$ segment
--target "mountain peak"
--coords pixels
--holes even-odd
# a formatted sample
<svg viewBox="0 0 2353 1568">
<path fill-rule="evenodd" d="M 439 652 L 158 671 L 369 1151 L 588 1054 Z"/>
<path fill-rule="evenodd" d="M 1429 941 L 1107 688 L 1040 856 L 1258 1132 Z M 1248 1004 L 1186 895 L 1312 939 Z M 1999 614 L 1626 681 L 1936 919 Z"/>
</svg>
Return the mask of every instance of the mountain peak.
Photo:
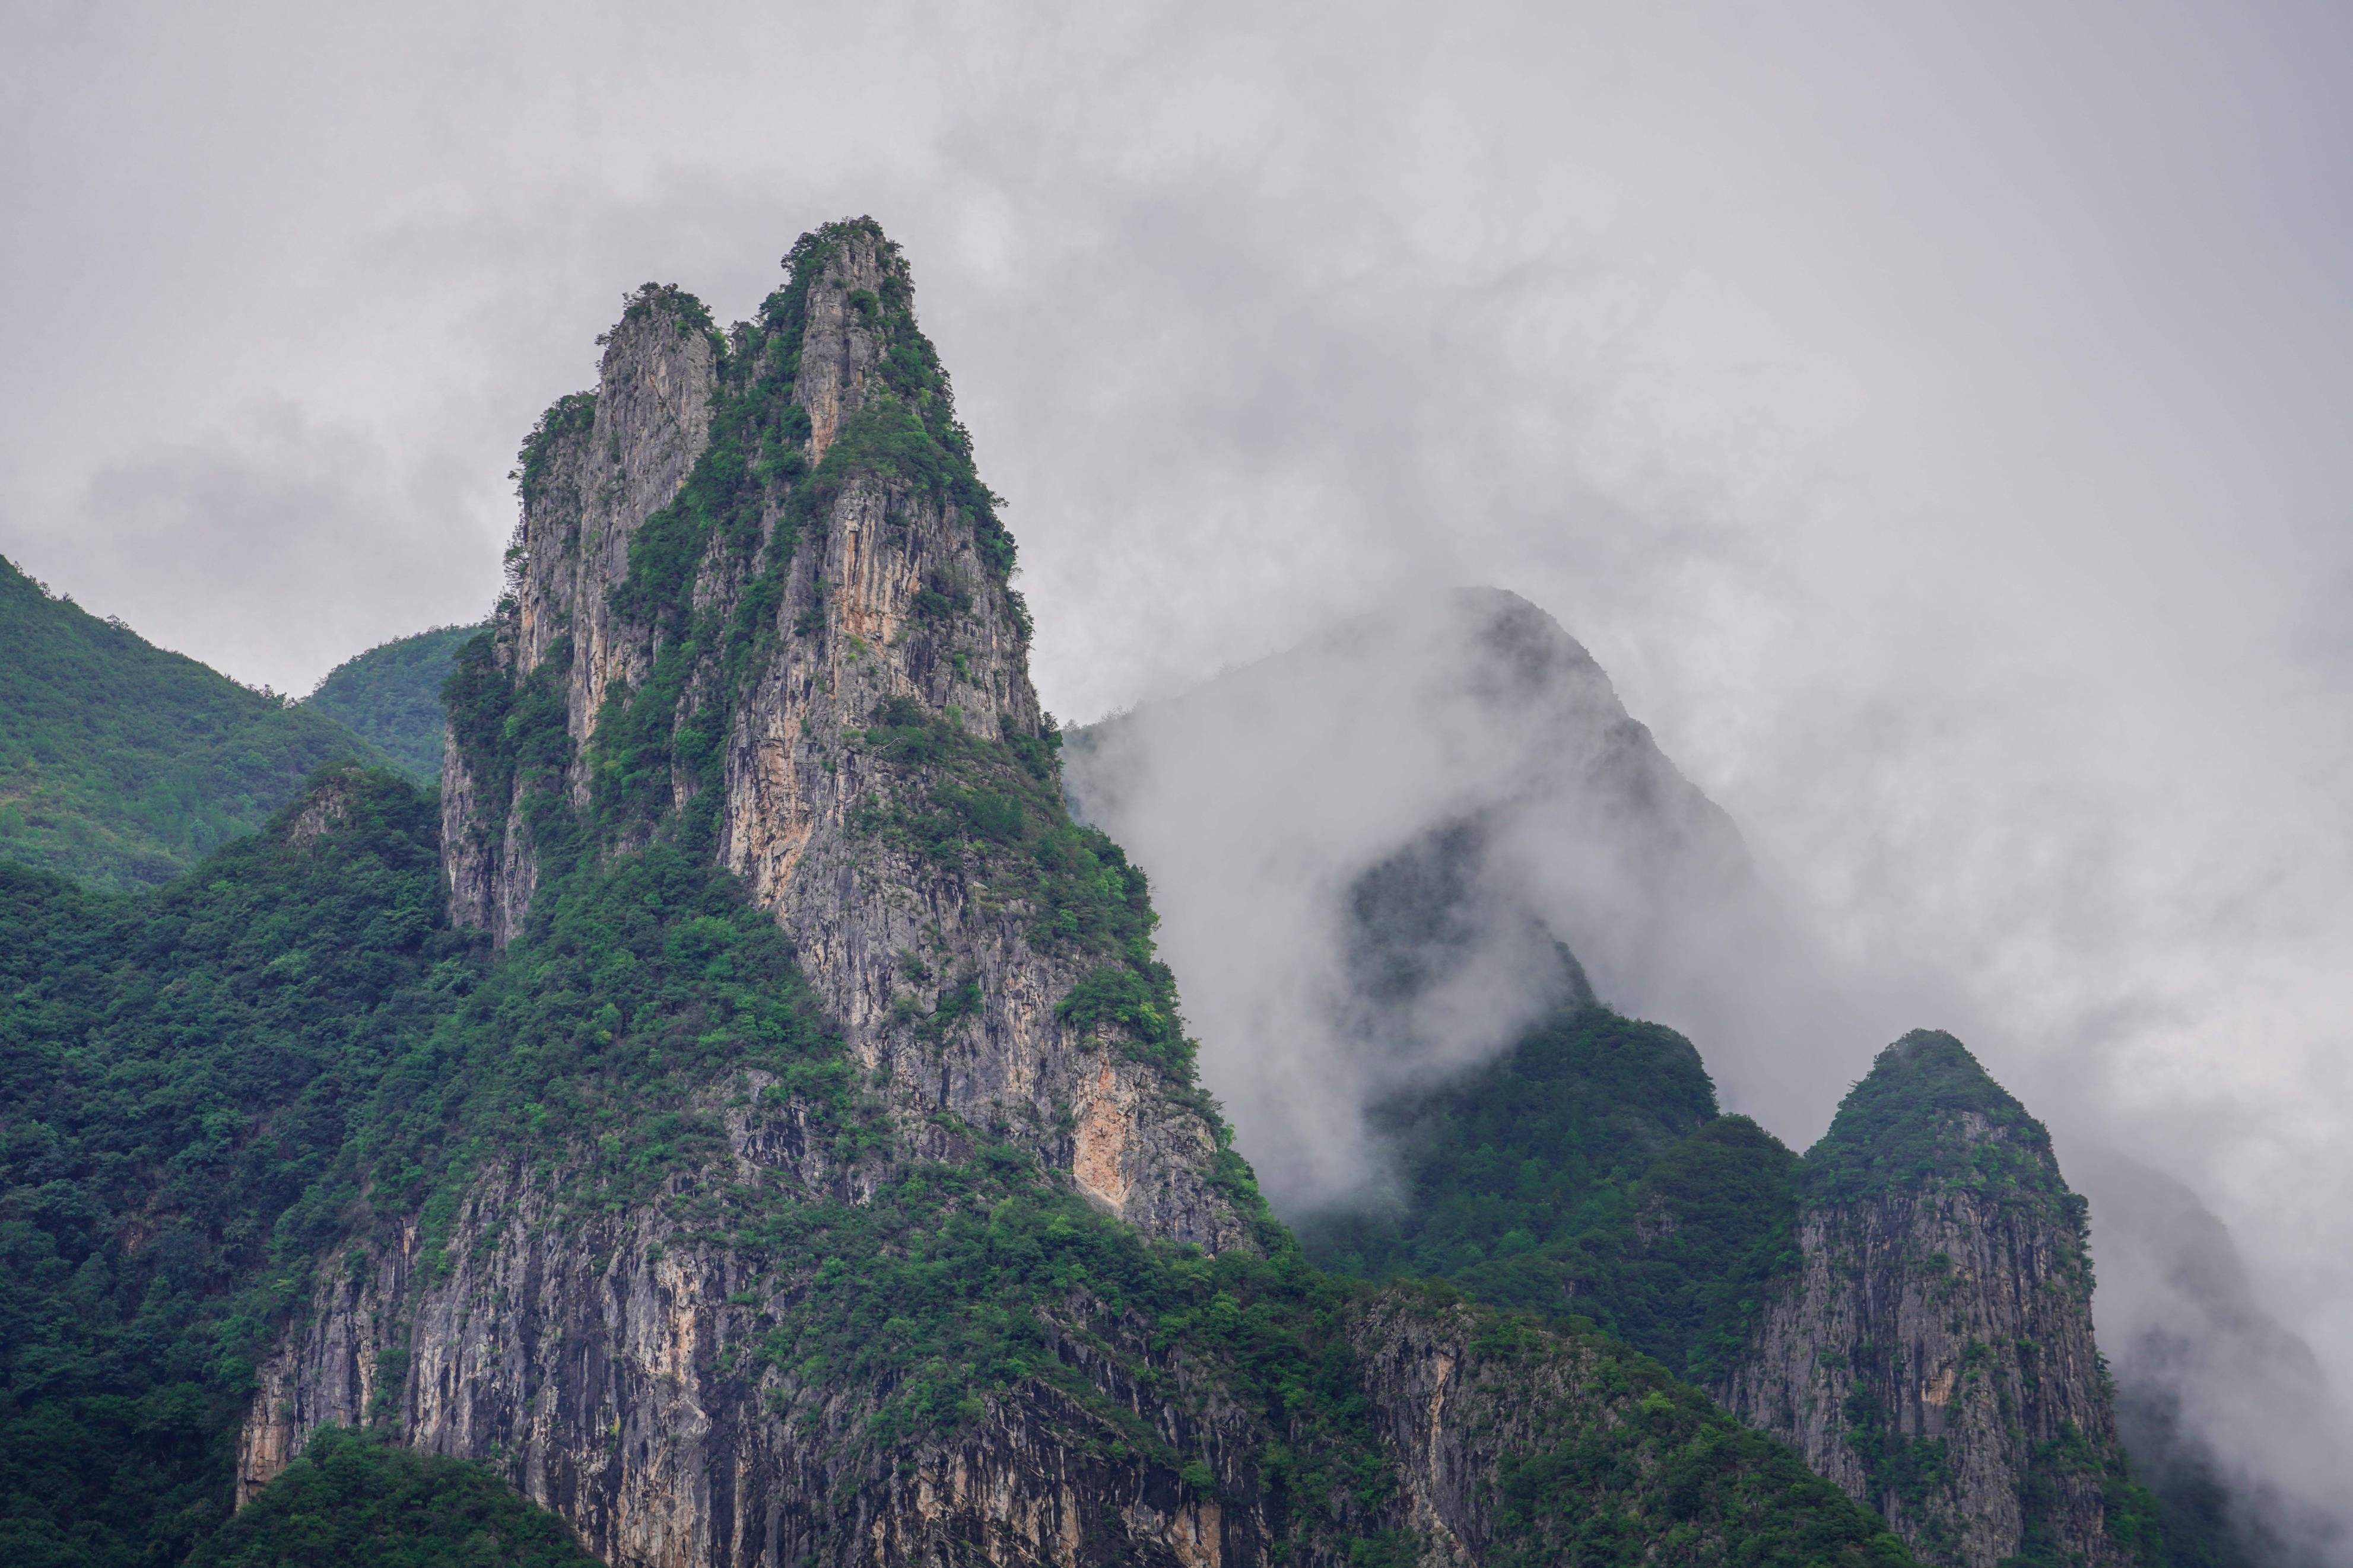
<svg viewBox="0 0 2353 1568">
<path fill-rule="evenodd" d="M 2017 1099 L 1997 1083 L 1958 1039 L 1940 1030 L 1914 1030 L 1881 1051 L 1869 1074 L 1848 1093 L 1827 1132 L 1806 1155 L 1808 1190 L 1819 1203 L 1852 1202 L 1891 1190 L 1972 1189 L 2026 1198 L 2080 1233 L 2084 1206 L 2062 1181 L 2047 1131 Z"/>
<path fill-rule="evenodd" d="M 1984 1568 L 2018 1557 L 2121 1565 L 2137 1548 L 2112 1527 L 2111 1497 L 2126 1483 L 2107 1382 L 2094 1345 L 2084 1204 L 2061 1180 L 2047 1132 L 1952 1035 L 1918 1029 L 1884 1048 L 1803 1163 L 1799 1266 L 1778 1289 L 1718 1396 L 1740 1415 L 1795 1443 L 1813 1468 L 1880 1511 L 1927 1563 Z"/>
</svg>

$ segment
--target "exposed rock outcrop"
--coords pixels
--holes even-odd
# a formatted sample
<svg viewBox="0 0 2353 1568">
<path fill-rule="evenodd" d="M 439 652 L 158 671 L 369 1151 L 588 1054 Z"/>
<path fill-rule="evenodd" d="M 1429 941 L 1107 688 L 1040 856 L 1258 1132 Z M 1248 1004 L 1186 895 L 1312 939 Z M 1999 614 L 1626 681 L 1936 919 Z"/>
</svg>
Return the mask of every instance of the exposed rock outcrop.
<svg viewBox="0 0 2353 1568">
<path fill-rule="evenodd" d="M 444 1246 L 428 1247 L 417 1227 L 322 1276 L 300 1333 L 269 1367 L 245 1436 L 240 1500 L 264 1486 L 319 1426 L 386 1422 L 415 1447 L 501 1463 L 522 1493 L 565 1518 L 591 1550 L 612 1563 L 796 1568 L 802 1563 L 910 1565 L 960 1562 L 1154 1564 L 1172 1568 L 1264 1562 L 1281 1531 L 1255 1472 L 1264 1423 L 1220 1396 L 1213 1373 L 1153 1349 L 1149 1324 L 1095 1319 L 1155 1380 L 1145 1387 L 1094 1333 L 1062 1330 L 1056 1347 L 1104 1399 L 1134 1412 L 1177 1453 L 1205 1455 L 1217 1479 L 1199 1485 L 1117 1423 L 1060 1388 L 1030 1385 L 993 1402 L 977 1426 L 889 1448 L 863 1442 L 881 1389 L 781 1373 L 757 1355 L 776 1293 L 766 1261 L 682 1230 L 672 1206 L 659 1202 L 583 1224 L 567 1215 L 554 1178 L 503 1165 L 476 1184 Z M 727 1180 L 772 1181 L 848 1201 L 863 1196 L 867 1176 L 828 1164 L 794 1109 L 756 1097 L 725 1110 Z"/>
<path fill-rule="evenodd" d="M 1895 1563 L 1905 1555 L 1874 1519 L 1830 1507 L 1836 1493 L 1803 1470 L 1783 1446 L 1741 1429 L 1689 1387 L 1669 1384 L 1655 1367 L 1597 1335 L 1554 1335 L 1443 1302 L 1408 1286 L 1375 1296 L 1351 1321 L 1373 1415 L 1399 1471 L 1401 1501 L 1419 1542 L 1421 1564 L 1646 1561 L 1695 1564 L 1757 1561 L 1781 1551 L 1788 1561 L 1825 1563 Z M 1810 1509 L 1814 1521 L 1799 1540 L 1782 1532 L 1777 1509 Z"/>
<path fill-rule="evenodd" d="M 715 853 L 777 917 L 862 1068 L 888 1081 L 911 1130 L 941 1112 L 1029 1140 L 1110 1210 L 1155 1233 L 1217 1247 L 1240 1231 L 1202 1179 L 1217 1152 L 1211 1124 L 1146 1067 L 1086 1044 L 1056 1007 L 1098 960 L 1033 939 L 1046 910 L 996 896 L 959 867 L 898 848 L 876 819 L 921 804 L 932 770 L 882 754 L 865 731 L 896 702 L 895 723 L 937 721 L 987 742 L 1047 741 L 1026 662 L 1027 626 L 985 493 L 959 493 L 904 455 L 909 440 L 963 438 L 945 408 L 946 386 L 913 322 L 906 264 L 872 224 L 838 224 L 795 254 L 795 279 L 729 342 L 690 295 L 648 285 L 608 335 L 596 393 L 557 404 L 526 447 L 515 581 L 494 626 L 496 668 L 519 690 L 538 682 L 562 702 L 566 746 L 559 790 L 576 811 L 635 789 L 658 813 L 716 790 Z M 501 946 L 521 931 L 541 875 L 531 822 L 535 789 L 557 787 L 521 765 L 485 795 L 484 764 L 453 727 L 444 784 L 445 847 L 456 922 L 487 929 Z M 970 1017 L 914 1030 L 970 996 Z M 713 409 L 729 423 L 730 450 L 712 448 Z M 649 526 L 663 534 L 633 560 L 631 545 Z"/>
<path fill-rule="evenodd" d="M 1808 1158 L 1799 1269 L 1770 1303 L 1741 1363 L 1715 1393 L 1736 1415 L 1794 1444 L 1812 1468 L 1881 1512 L 1926 1562 L 1988 1568 L 2036 1548 L 2052 1560 L 2103 1564 L 2127 1561 L 2106 1533 L 2105 1484 L 2122 1474 L 2108 1384 L 2094 1345 L 2084 1205 L 2061 1179 L 2046 1131 L 1948 1035 L 1917 1031 L 1887 1048 Z"/>
<path fill-rule="evenodd" d="M 547 879 L 581 858 L 623 855 L 660 831 L 724 863 L 776 918 L 892 1135 L 850 1165 L 826 1163 L 795 1126 L 808 1106 L 737 1081 L 712 1087 L 706 1110 L 728 1125 L 736 1175 L 811 1203 L 863 1204 L 902 1161 L 968 1159 L 978 1137 L 1028 1151 L 1047 1175 L 1148 1235 L 1215 1250 L 1244 1241 L 1246 1217 L 1210 1179 L 1221 1154 L 1212 1113 L 1167 1058 L 1120 1045 L 1139 1004 L 1163 1034 L 1174 1027 L 1166 980 L 1136 942 L 1089 929 L 1112 914 L 1147 932 L 1141 880 L 1061 818 L 1051 746 L 1026 668 L 1027 617 L 1007 583 L 1011 550 L 967 467 L 939 368 L 913 322 L 906 267 L 871 221 L 809 236 L 758 319 L 723 337 L 690 295 L 649 285 L 607 339 L 598 389 L 552 407 L 522 454 L 522 519 L 490 645 L 460 658 L 441 795 L 452 919 L 506 945 L 522 936 Z M 1117 1436 L 1039 1388 L 991 1405 L 987 1431 L 881 1458 L 855 1442 L 883 1389 L 812 1389 L 736 1363 L 769 1319 L 752 1266 L 723 1244 L 683 1239 L 679 1185 L 586 1219 L 562 1197 L 565 1170 L 490 1163 L 464 1199 L 451 1234 L 427 1243 L 414 1224 L 323 1262 L 306 1317 L 269 1364 L 243 1441 L 240 1496 L 266 1483 L 318 1426 L 374 1418 L 427 1448 L 497 1460 L 611 1561 L 663 1564 L 940 1562 L 970 1547 L 997 1561 L 1259 1562 L 1273 1537 L 1240 1458 L 1206 1491 L 1162 1459 L 1103 1460 Z M 1181 1387 L 1139 1393 L 1076 1340 L 1066 1350 L 1178 1447 L 1254 1456 L 1268 1435 Z M 1062 823 L 1026 861 L 989 841 L 1026 787 Z M 1113 999 L 1091 1012 L 1064 1005 L 1083 980 Z M 707 1193 L 730 1173 L 702 1168 L 686 1184 Z"/>
<path fill-rule="evenodd" d="M 690 296 L 649 286 L 609 336 L 598 390 L 558 402 L 525 445 L 512 593 L 453 674 L 442 807 L 451 917 L 509 952 L 417 1049 L 414 1163 L 368 1167 L 350 1237 L 317 1259 L 307 1304 L 263 1368 L 241 1444 L 240 1496 L 251 1496 L 322 1426 L 368 1421 L 420 1447 L 491 1461 L 611 1563 L 690 1568 L 988 1563 L 1226 1565 L 1538 1560 L 1596 1518 L 1673 1547 L 1678 1562 L 1749 1561 L 1747 1531 L 1808 1543 L 1807 1562 L 1895 1563 L 1868 1516 L 1801 1474 L 1794 1458 L 1588 1341 L 1340 1284 L 1311 1269 L 1264 1214 L 1191 1069 L 1141 874 L 1063 810 L 1054 748 L 1027 675 L 1027 615 L 1008 583 L 1012 549 L 976 477 L 895 248 L 865 219 L 806 236 L 756 320 L 720 334 Z M 1615 1468 L 1569 1489 L 1521 1487 L 1530 1466 L 1598 1457 Z M 718 866 L 736 876 L 702 904 L 670 899 Z"/>
</svg>

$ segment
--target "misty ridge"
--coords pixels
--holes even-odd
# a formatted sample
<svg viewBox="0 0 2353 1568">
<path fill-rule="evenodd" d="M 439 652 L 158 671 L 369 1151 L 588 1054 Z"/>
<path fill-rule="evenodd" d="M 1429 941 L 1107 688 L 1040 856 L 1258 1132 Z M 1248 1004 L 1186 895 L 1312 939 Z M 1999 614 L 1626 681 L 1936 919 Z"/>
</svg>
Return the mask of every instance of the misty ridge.
<svg viewBox="0 0 2353 1568">
<path fill-rule="evenodd" d="M 849 7 L 32 5 L 0 11 L 9 368 L 0 378 L 0 1568 L 2353 1568 L 2353 7 L 2274 3 L 1973 7 L 1535 5 L 1067 7 L 1012 0 Z"/>
<path fill-rule="evenodd" d="M 1905 1005 L 1903 983 L 1840 964 L 1758 874 L 1731 818 L 1683 776 L 1619 700 L 1604 670 L 1551 616 L 1507 590 L 1466 588 L 1424 594 L 1311 636 L 1295 647 L 1065 732 L 1065 784 L 1076 812 L 1117 837 L 1154 879 L 1165 951 L 1179 973 L 1203 1067 L 1278 1211 L 1295 1223 L 1399 1209 L 1400 1131 L 1417 1103 L 1493 1062 L 1549 1017 L 1590 1004 L 1671 1025 L 1697 1042 L 1728 1110 L 1745 1112 L 1803 1147 L 1873 1050 L 1869 1018 Z M 2100 1331 L 2117 1377 L 2118 1425 L 2143 1471 L 2232 1521 L 2268 1562 L 2339 1563 L 2353 1548 L 2353 1515 L 2338 1483 L 2353 1470 L 2353 1426 L 2309 1347 L 2263 1310 L 2226 1229 L 2182 1183 L 2088 1138 L 2059 1148 L 2066 1175 L 2090 1196 Z"/>
<path fill-rule="evenodd" d="M 51 873 L 6 866 L 8 1137 L 12 1317 L 79 1343 L 69 1389 L 35 1355 L 10 1362 L 10 1530 L 74 1564 L 66 1468 L 113 1496 L 103 1463 L 171 1470 L 186 1509 L 119 1507 L 123 1538 L 186 1542 L 229 1500 L 228 1543 L 335 1510 L 336 1486 L 528 1501 L 539 1535 L 628 1564 L 948 1562 L 977 1542 L 1000 1562 L 1936 1563 L 1941 1568 L 2216 1568 L 2343 1561 L 2345 1420 L 2313 1351 L 2266 1310 L 2228 1234 L 2187 1188 L 2049 1128 L 1953 1032 L 2004 1060 L 1938 985 L 1838 958 L 1554 616 L 1504 588 L 1427 590 L 1091 727 L 1057 730 L 1038 702 L 1014 544 L 917 313 L 912 266 L 871 217 L 803 234 L 754 317 L 727 328 L 674 284 L 628 294 L 590 389 L 560 397 L 524 438 L 507 584 L 490 622 L 403 637 L 340 665 L 308 704 L 338 757 L 244 803 L 261 822 L 153 893 L 111 903 Z M 113 627 L 121 680 L 29 686 L 16 707 L 174 749 L 138 712 L 153 648 Z M 133 1331 L 212 1379 L 176 1427 L 90 1394 L 153 1376 Z M 26 772 L 47 834 L 104 805 L 109 764 L 85 756 L 70 778 Z M 12 600 L 16 637 L 65 647 L 89 618 L 42 593 Z M 159 1063 L 198 1089 L 153 1100 Z"/>
</svg>

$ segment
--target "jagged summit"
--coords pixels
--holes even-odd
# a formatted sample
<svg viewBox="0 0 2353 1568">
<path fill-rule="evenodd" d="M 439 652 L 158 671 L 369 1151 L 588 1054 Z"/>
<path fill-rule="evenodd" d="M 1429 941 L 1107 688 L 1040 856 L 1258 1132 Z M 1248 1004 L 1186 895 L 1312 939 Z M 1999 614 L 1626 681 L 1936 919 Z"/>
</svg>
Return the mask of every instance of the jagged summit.
<svg viewBox="0 0 2353 1568">
<path fill-rule="evenodd" d="M 1109 844 L 1070 825 L 1055 795 L 1053 747 L 1027 671 L 1028 616 L 1008 581 L 1015 551 L 975 469 L 944 372 L 915 321 L 907 263 L 871 219 L 858 218 L 805 235 L 784 259 L 790 277 L 750 321 L 723 333 L 691 294 L 648 284 L 604 341 L 598 387 L 554 404 L 523 446 L 512 580 L 491 634 L 461 658 L 443 791 L 453 919 L 509 942 L 524 930 L 541 880 L 553 866 L 670 835 L 739 873 L 794 939 L 803 966 L 867 1071 L 893 1081 L 909 1119 L 949 1113 L 1033 1142 L 1114 1214 L 1210 1247 L 1233 1241 L 1240 1225 L 1205 1184 L 1217 1151 L 1214 1123 L 1186 1096 L 1190 1067 L 1167 973 L 1150 958 L 1144 887 Z M 1121 998 L 1092 1012 L 1071 995 Z"/>
<path fill-rule="evenodd" d="M 650 284 L 632 294 L 603 343 L 597 386 L 554 403 L 522 446 L 516 474 L 522 510 L 492 627 L 461 652 L 451 681 L 441 804 L 451 920 L 526 956 L 498 970 L 518 1019 L 554 1019 L 586 989 L 580 1025 L 522 1024 L 536 1050 L 587 1078 L 498 1089 L 488 1108 L 623 1106 L 644 1094 L 612 1071 L 634 1058 L 717 1153 L 670 1187 L 605 1202 L 596 1241 L 565 1238 L 596 1151 L 557 1138 L 530 1168 L 492 1160 L 450 1190 L 447 1265 L 425 1267 L 405 1241 L 321 1285 L 308 1326 L 272 1365 L 245 1439 L 245 1488 L 264 1482 L 314 1427 L 394 1407 L 412 1441 L 464 1453 L 495 1439 L 533 1458 L 531 1488 L 624 1557 L 691 1536 L 724 1560 L 765 1545 L 718 1542 L 736 1507 L 777 1506 L 802 1483 L 770 1474 L 712 1513 L 695 1482 L 718 1446 L 755 1446 L 797 1465 L 758 1391 L 680 1343 L 714 1344 L 751 1333 L 740 1249 L 665 1241 L 726 1171 L 805 1225 L 848 1225 L 878 1191 L 948 1179 L 938 1210 L 906 1210 L 916 1226 L 954 1224 L 966 1169 L 985 1186 L 1039 1180 L 1148 1235 L 1217 1250 L 1248 1243 L 1256 1201 L 1193 1072 L 1169 972 L 1154 958 L 1146 887 L 1110 841 L 1068 819 L 1054 751 L 1027 671 L 1028 616 L 1008 582 L 1014 550 L 975 470 L 944 373 L 915 321 L 907 264 L 868 218 L 805 235 L 755 317 L 723 331 L 684 289 Z M 603 1470 L 599 1400 L 683 1438 L 647 1464 Z M 758 946 L 723 910 L 742 894 L 782 928 L 785 957 Z M 594 1345 L 635 1369 L 599 1391 L 564 1359 Z M 474 1367 L 491 1348 L 526 1359 L 519 1386 Z M 613 1288 L 641 1302 L 615 1331 L 596 1304 Z M 731 1037 L 751 1047 L 731 1078 L 691 1063 L 725 1061 Z M 666 935 L 628 889 L 690 922 Z M 482 1150 L 536 1137 L 530 1122 L 480 1138 Z M 526 1261 L 540 1288 L 524 1289 L 491 1256 Z M 730 896 L 681 869 L 733 872 Z M 707 994 L 765 971 L 761 994 Z M 389 1384 L 377 1363 L 395 1352 L 414 1361 Z M 517 1069 L 486 1058 L 486 1084 Z"/>
</svg>

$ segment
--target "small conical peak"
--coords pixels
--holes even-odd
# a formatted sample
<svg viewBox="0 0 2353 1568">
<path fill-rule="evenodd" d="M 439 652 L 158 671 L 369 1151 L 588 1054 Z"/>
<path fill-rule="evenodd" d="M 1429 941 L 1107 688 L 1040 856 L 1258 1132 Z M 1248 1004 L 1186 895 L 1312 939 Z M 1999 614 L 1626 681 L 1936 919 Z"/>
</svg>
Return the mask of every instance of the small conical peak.
<svg viewBox="0 0 2353 1568">
<path fill-rule="evenodd" d="M 2061 1181 L 2047 1131 L 2016 1099 L 1993 1079 L 1960 1041 L 1942 1030 L 1915 1030 L 1881 1051 L 1868 1076 L 1849 1092 L 1827 1132 L 1806 1156 L 1808 1191 L 1816 1203 L 1845 1203 L 1895 1190 L 1972 1189 L 1993 1194 L 2062 1200 L 2070 1210 L 2081 1207 Z"/>
</svg>

